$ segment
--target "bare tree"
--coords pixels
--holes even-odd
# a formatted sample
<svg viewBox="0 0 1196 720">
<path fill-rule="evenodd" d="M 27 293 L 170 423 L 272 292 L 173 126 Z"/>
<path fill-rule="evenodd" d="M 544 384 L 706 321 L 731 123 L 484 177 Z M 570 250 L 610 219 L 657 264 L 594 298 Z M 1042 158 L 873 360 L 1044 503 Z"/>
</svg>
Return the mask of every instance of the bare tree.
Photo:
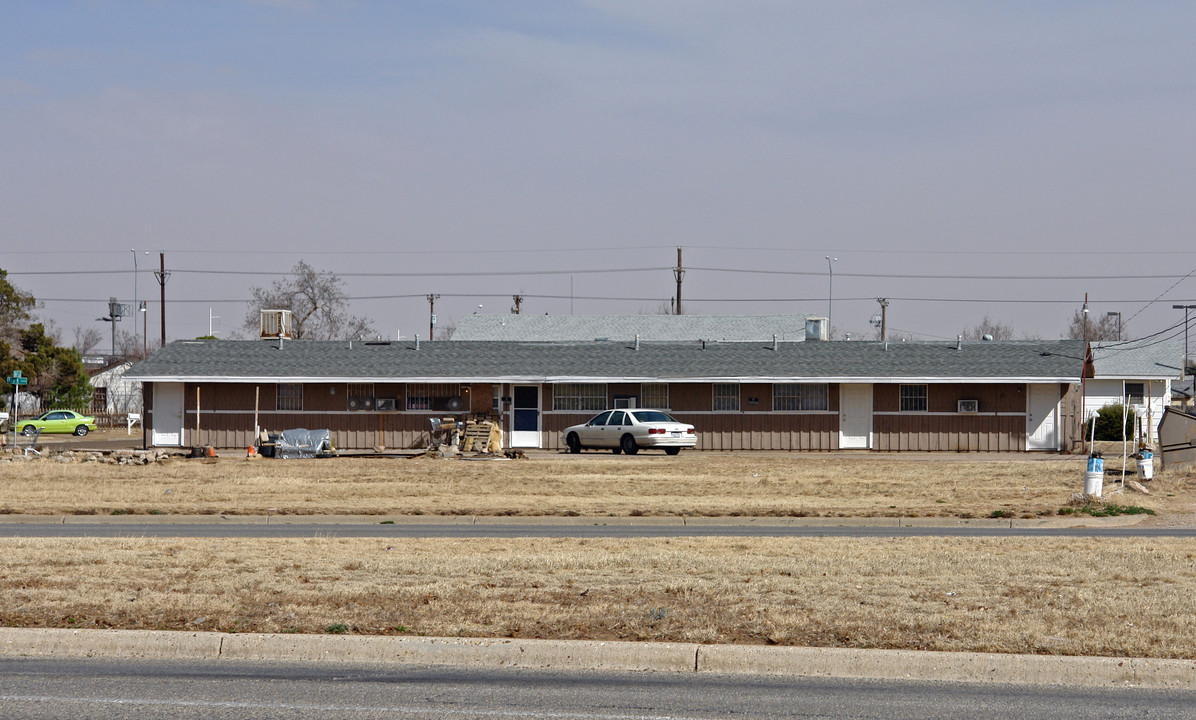
<svg viewBox="0 0 1196 720">
<path fill-rule="evenodd" d="M 82 355 L 88 355 L 102 340 L 102 336 L 99 330 L 95 328 L 85 328 L 80 326 L 76 326 L 73 331 L 74 339 L 72 346 Z"/>
<path fill-rule="evenodd" d="M 303 261 L 299 261 L 290 271 L 288 278 L 276 282 L 268 289 L 256 287 L 251 289 L 252 297 L 243 327 L 252 332 L 259 330 L 260 312 L 265 309 L 279 309 L 290 310 L 292 315 L 292 332 L 295 339 L 327 340 L 372 337 L 376 334 L 372 324 L 367 318 L 349 315 L 347 311 L 348 299 L 343 289 L 344 281 L 333 273 L 318 271 Z"/>
<path fill-rule="evenodd" d="M 965 330 L 961 333 L 965 340 L 980 341 L 989 336 L 995 341 L 1008 341 L 1014 339 L 1014 332 L 1012 326 L 993 320 L 987 313 L 978 325 Z"/>
<path fill-rule="evenodd" d="M 1096 322 L 1087 314 L 1078 308 L 1070 319 L 1064 338 L 1069 339 L 1086 339 L 1090 341 L 1109 341 L 1118 339 L 1119 330 L 1117 318 L 1101 314 Z M 1126 338 L 1124 325 L 1121 329 L 1121 337 Z"/>
</svg>

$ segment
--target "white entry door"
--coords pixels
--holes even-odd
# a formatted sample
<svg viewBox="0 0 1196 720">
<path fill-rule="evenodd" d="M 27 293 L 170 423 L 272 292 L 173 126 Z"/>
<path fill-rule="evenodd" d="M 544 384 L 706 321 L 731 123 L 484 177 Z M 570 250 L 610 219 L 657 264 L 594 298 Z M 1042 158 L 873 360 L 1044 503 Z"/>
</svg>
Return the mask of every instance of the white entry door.
<svg viewBox="0 0 1196 720">
<path fill-rule="evenodd" d="M 1058 451 L 1059 443 L 1057 430 L 1058 424 L 1057 420 L 1060 395 L 1059 385 L 1032 385 L 1028 385 L 1027 429 L 1027 450 L 1043 450 Z"/>
<path fill-rule="evenodd" d="M 512 429 L 510 441 L 510 448 L 537 448 L 541 447 L 540 406 L 540 388 L 536 385 L 515 385 L 513 389 L 510 425 Z"/>
<path fill-rule="evenodd" d="M 839 449 L 869 449 L 871 445 L 873 403 L 873 386 L 869 384 L 841 384 L 840 389 L 840 418 Z"/>
<path fill-rule="evenodd" d="M 153 384 L 153 417 L 151 439 L 151 445 L 177 447 L 182 444 L 183 430 L 183 399 L 184 395 L 182 383 L 158 383 Z"/>
</svg>

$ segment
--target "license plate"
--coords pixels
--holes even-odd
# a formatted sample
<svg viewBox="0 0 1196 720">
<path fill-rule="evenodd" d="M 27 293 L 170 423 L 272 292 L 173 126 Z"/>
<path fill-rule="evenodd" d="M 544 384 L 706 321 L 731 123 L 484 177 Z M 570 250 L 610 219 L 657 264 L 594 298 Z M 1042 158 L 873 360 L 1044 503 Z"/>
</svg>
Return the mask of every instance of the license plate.
<svg viewBox="0 0 1196 720">
<path fill-rule="evenodd" d="M 674 431 L 670 434 L 674 437 L 680 437 L 681 435 L 680 431 Z"/>
</svg>

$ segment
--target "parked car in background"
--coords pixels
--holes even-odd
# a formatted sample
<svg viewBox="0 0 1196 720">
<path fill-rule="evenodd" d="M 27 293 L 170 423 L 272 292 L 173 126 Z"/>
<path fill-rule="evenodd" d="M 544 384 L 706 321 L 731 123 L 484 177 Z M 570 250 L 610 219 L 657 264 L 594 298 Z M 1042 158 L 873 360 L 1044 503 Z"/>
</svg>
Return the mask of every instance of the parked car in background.
<svg viewBox="0 0 1196 720">
<path fill-rule="evenodd" d="M 617 409 L 604 411 L 583 424 L 568 427 L 561 434 L 571 453 L 580 453 L 582 449 L 611 449 L 615 454 L 624 453 L 632 455 L 642 448 L 651 449 L 660 448 L 670 455 L 676 455 L 684 448 L 694 448 L 698 442 L 694 426 L 678 421 L 664 411 L 651 409 Z"/>
<path fill-rule="evenodd" d="M 78 436 L 84 436 L 97 427 L 94 417 L 84 415 L 68 410 L 51 410 L 36 418 L 21 420 L 17 422 L 17 431 L 24 435 L 29 436 L 34 434 L 37 428 L 40 428 L 42 433 L 72 433 Z"/>
</svg>

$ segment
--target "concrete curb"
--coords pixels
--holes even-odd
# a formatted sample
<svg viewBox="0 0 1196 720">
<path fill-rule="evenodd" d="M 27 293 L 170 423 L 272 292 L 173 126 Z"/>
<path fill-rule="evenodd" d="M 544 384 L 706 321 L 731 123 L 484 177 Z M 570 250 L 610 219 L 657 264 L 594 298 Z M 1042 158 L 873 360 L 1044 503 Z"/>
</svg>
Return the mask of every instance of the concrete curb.
<svg viewBox="0 0 1196 720">
<path fill-rule="evenodd" d="M 886 650 L 624 642 L 317 635 L 193 632 L 0 628 L 0 655 L 71 658 L 92 657 L 123 659 L 219 660 L 273 662 L 323 662 L 437 665 L 542 669 L 763 674 L 796 677 L 827 677 L 1106 687 L 1134 687 L 1196 691 L 1196 660 L 1055 656 Z"/>
<path fill-rule="evenodd" d="M 304 661 L 420 664 L 578 670 L 613 670 L 675 672 L 694 671 L 698 645 L 691 644 L 579 641 L 405 637 L 354 637 L 253 634 L 226 635 L 221 657 L 227 659 L 265 661 Z"/>
<path fill-rule="evenodd" d="M 950 652 L 824 648 L 711 645 L 699 647 L 697 668 L 698 672 L 776 674 L 793 676 L 886 679 L 905 679 L 981 683 L 1000 683 L 1102 687 L 1134 687 L 1196 690 L 1196 660 L 1000 654 Z"/>
</svg>

